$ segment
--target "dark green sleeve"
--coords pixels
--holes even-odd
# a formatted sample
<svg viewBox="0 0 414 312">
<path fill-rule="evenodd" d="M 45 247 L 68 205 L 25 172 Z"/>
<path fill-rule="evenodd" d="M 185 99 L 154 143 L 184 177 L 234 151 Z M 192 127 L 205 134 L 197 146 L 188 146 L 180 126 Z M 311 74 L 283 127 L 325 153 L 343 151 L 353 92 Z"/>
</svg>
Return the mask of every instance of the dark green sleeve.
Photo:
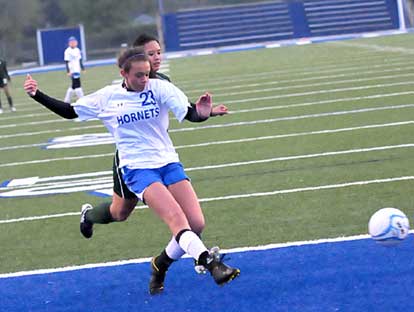
<svg viewBox="0 0 414 312">
<path fill-rule="evenodd" d="M 171 81 L 170 77 L 162 73 L 157 72 L 156 74 L 156 78 L 163 80 L 165 80 L 169 82 L 171 82 Z"/>
</svg>

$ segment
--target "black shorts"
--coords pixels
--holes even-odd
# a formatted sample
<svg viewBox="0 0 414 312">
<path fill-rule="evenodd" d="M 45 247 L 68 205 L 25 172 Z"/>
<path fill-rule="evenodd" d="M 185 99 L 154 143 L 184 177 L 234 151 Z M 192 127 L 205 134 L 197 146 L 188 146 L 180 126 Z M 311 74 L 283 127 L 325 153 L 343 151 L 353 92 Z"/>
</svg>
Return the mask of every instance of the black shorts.
<svg viewBox="0 0 414 312">
<path fill-rule="evenodd" d="M 7 86 L 8 82 L 7 78 L 0 78 L 0 88 L 5 88 L 3 87 Z"/>
<path fill-rule="evenodd" d="M 116 194 L 121 197 L 125 199 L 136 199 L 137 197 L 134 193 L 129 190 L 124 181 L 122 176 L 122 172 L 118 165 L 119 165 L 119 161 L 118 152 L 117 150 L 114 157 L 113 168 L 113 185 L 114 183 L 113 189 Z"/>
<path fill-rule="evenodd" d="M 76 89 L 81 87 L 81 83 L 80 78 L 72 78 L 72 89 Z"/>
</svg>

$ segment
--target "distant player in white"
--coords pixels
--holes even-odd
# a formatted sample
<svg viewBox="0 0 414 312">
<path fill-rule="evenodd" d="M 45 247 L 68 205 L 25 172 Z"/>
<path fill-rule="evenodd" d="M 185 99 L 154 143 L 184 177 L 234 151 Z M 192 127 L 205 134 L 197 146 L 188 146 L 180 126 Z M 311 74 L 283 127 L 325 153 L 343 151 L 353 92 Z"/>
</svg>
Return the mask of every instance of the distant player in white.
<svg viewBox="0 0 414 312">
<path fill-rule="evenodd" d="M 68 46 L 64 53 L 64 60 L 66 64 L 66 68 L 67 74 L 71 79 L 71 86 L 67 90 L 64 101 L 70 103 L 73 94 L 76 94 L 77 98 L 81 98 L 84 94 L 81 85 L 80 77 L 81 75 L 81 71 L 84 71 L 84 66 L 82 60 L 81 50 L 78 47 L 78 42 L 75 37 L 71 36 L 68 40 Z"/>
<path fill-rule="evenodd" d="M 224 264 L 216 248 L 209 251 L 193 229 L 201 225 L 204 227 L 204 217 L 196 194 L 184 170 L 168 134 L 169 118 L 167 112 L 171 111 L 180 122 L 186 119 L 192 121 L 209 119 L 212 108 L 211 96 L 207 93 L 198 101 L 195 107 L 191 106 L 183 92 L 169 82 L 158 79 L 149 79 L 151 65 L 142 49 L 134 48 L 126 51 L 119 57 L 118 62 L 124 81 L 121 85 L 108 86 L 80 99 L 72 105 L 52 98 L 38 90 L 37 82 L 28 75 L 24 85 L 25 91 L 37 101 L 60 116 L 70 119 L 78 117 L 82 120 L 100 119 L 114 137 L 117 147 L 124 180 L 129 189 L 140 199 L 144 201 L 168 226 L 176 243 L 170 252 L 185 252 L 195 259 L 209 271 L 217 284 L 222 285 L 239 276 L 240 270 Z M 159 287 L 154 291 L 151 287 L 152 281 L 150 281 L 150 294 L 156 294 L 163 290 L 163 280 L 158 283 Z M 88 218 L 88 212 L 92 214 L 94 210 L 82 212 L 82 218 Z M 162 266 L 156 269 L 163 270 Z"/>
</svg>

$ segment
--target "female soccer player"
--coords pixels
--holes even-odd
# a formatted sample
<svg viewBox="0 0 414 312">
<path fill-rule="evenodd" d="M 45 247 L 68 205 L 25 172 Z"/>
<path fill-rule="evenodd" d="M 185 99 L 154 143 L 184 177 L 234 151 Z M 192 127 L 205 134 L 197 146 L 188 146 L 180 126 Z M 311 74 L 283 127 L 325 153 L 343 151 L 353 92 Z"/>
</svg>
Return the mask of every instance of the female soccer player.
<svg viewBox="0 0 414 312">
<path fill-rule="evenodd" d="M 112 222 L 123 221 L 127 219 L 136 206 L 138 199 L 127 187 L 124 181 L 122 173 L 119 167 L 119 160 L 117 152 L 113 164 L 113 178 L 114 184 L 113 191 L 112 202 L 104 202 L 94 207 L 89 204 L 83 204 L 82 209 L 80 227 L 81 232 L 85 238 L 90 238 L 93 234 L 93 226 L 95 223 L 100 224 L 107 224 Z M 151 293 L 162 292 L 166 273 L 170 265 L 175 261 L 181 258 L 185 253 L 177 243 L 174 237 L 173 237 L 162 252 L 154 258 L 151 267 L 152 273 L 149 288 Z M 142 33 L 134 42 L 133 46 L 142 48 L 150 61 L 151 69 L 150 77 L 168 81 L 171 82 L 170 78 L 166 75 L 159 72 L 162 61 L 162 54 L 159 42 L 156 38 Z M 201 235 L 205 225 L 204 217 L 201 215 L 197 218 L 189 219 L 191 228 L 197 235 Z M 221 104 L 213 107 L 210 116 L 218 116 L 227 114 L 227 107 Z M 196 262 L 195 267 L 196 273 L 205 273 L 205 268 Z M 189 120 L 195 122 L 205 121 L 204 118 L 199 120 Z M 202 96 L 199 101 L 203 100 Z"/>
<path fill-rule="evenodd" d="M 49 97 L 38 90 L 37 82 L 28 75 L 24 85 L 25 91 L 37 101 L 52 111 L 65 118 L 78 118 L 84 120 L 99 118 L 114 137 L 119 154 L 119 159 L 126 185 L 140 200 L 144 200 L 155 213 L 166 223 L 180 248 L 208 269 L 217 284 L 221 285 L 232 280 L 240 274 L 239 269 L 230 267 L 223 263 L 216 251 L 207 249 L 197 234 L 192 230 L 191 223 L 198 219 L 204 219 L 196 194 L 184 171 L 167 132 L 169 120 L 168 111 L 172 111 L 175 116 L 180 122 L 185 119 L 195 121 L 207 119 L 211 112 L 211 97 L 206 93 L 194 107 L 188 104 L 188 100 L 182 92 L 172 84 L 158 79 L 149 79 L 150 71 L 150 63 L 141 49 L 128 49 L 119 57 L 118 62 L 124 81 L 123 85 L 108 86 L 80 99 L 72 105 Z M 163 285 L 159 288 L 151 293 L 162 291 Z"/>
<path fill-rule="evenodd" d="M 113 169 L 114 192 L 113 193 L 112 202 L 104 202 L 95 207 L 89 204 L 82 205 L 82 214 L 80 228 L 84 237 L 89 238 L 93 236 L 93 223 L 105 224 L 117 221 L 122 221 L 126 220 L 134 209 L 137 203 L 137 197 L 133 193 L 129 191 L 124 182 L 119 166 L 119 161 L 116 153 L 114 158 Z M 170 78 L 166 75 L 159 72 L 162 61 L 162 54 L 160 44 L 156 38 L 142 33 L 134 42 L 134 47 L 142 47 L 150 62 L 151 66 L 151 70 L 150 77 L 165 80 L 171 82 Z M 226 114 L 228 111 L 226 106 L 221 104 L 213 107 L 210 116 L 218 116 Z M 198 224 L 192 224 L 196 232 L 200 234 L 204 227 L 204 220 L 199 220 Z M 205 120 L 197 120 L 192 122 L 200 122 Z M 203 99 L 201 96 L 199 101 Z"/>
</svg>

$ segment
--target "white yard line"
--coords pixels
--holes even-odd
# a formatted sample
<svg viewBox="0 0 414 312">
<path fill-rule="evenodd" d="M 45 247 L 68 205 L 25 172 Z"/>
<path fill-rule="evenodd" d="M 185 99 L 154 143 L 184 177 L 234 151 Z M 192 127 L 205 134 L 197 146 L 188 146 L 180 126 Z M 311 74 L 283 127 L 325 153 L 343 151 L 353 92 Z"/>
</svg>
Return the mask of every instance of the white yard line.
<svg viewBox="0 0 414 312">
<path fill-rule="evenodd" d="M 32 132 L 15 133 L 0 135 L 0 139 L 5 139 L 18 137 L 33 136 L 43 134 L 62 133 L 66 133 L 69 131 L 87 130 L 90 129 L 104 129 L 104 125 L 93 125 L 89 126 L 75 127 L 64 129 L 45 130 Z"/>
<path fill-rule="evenodd" d="M 314 186 L 290 189 L 278 190 L 267 192 L 261 192 L 246 194 L 246 193 L 207 198 L 202 198 L 198 200 L 201 202 L 208 202 L 249 198 L 272 196 L 284 194 L 307 192 L 325 190 L 337 189 L 355 186 L 362 186 L 374 184 L 378 184 L 395 182 L 410 181 L 414 180 L 414 176 L 402 176 L 400 177 L 386 178 L 380 179 L 356 181 L 336 184 Z M 20 222 L 24 222 L 48 219 L 52 219 L 70 216 L 75 216 L 80 215 L 80 212 L 67 212 L 69 213 L 64 213 L 48 215 L 35 216 L 0 220 L 0 224 L 8 224 Z M 148 209 L 146 205 L 136 206 L 136 209 Z"/>
<path fill-rule="evenodd" d="M 256 101 L 269 100 L 285 98 L 300 97 L 312 95 L 323 94 L 331 94 L 340 92 L 344 92 L 361 90 L 376 89 L 380 89 L 399 86 L 406 86 L 413 85 L 414 81 L 402 81 L 404 82 L 389 83 L 373 85 L 366 85 L 362 86 L 341 88 L 324 90 L 311 91 L 296 93 L 290 93 L 279 95 L 275 95 L 259 97 L 253 98 L 255 102 Z M 223 104 L 235 104 L 248 102 L 252 102 L 252 98 L 245 98 L 246 99 L 231 100 L 223 101 Z"/>
<path fill-rule="evenodd" d="M 112 189 L 112 179 L 110 170 L 109 171 L 96 172 L 77 174 L 65 176 L 49 177 L 43 178 L 35 177 L 12 180 L 8 186 L 1 187 L 0 191 L 5 191 L 0 194 L 3 197 L 28 196 L 41 195 L 59 194 L 101 189 Z M 354 154 L 405 148 L 414 148 L 414 143 L 384 146 L 325 152 L 319 153 L 299 155 L 284 156 L 265 159 L 228 163 L 187 168 L 186 171 L 212 170 L 213 169 L 226 168 L 259 164 L 265 163 L 315 158 Z M 10 220 L 3 223 L 10 223 Z M 87 178 L 82 180 L 78 178 Z M 205 199 L 200 201 L 209 201 Z M 98 177 L 93 179 L 92 177 Z"/>
<path fill-rule="evenodd" d="M 320 71 L 318 76 L 311 75 L 311 77 L 302 78 L 286 80 L 278 80 L 278 79 L 270 81 L 253 83 L 241 84 L 234 85 L 233 83 L 245 81 L 251 82 L 251 78 L 240 78 L 232 80 L 232 85 L 224 87 L 222 83 L 213 89 L 213 97 L 217 96 L 216 92 L 222 90 L 240 89 L 250 87 L 261 87 L 266 85 L 287 84 L 285 83 L 294 84 L 299 82 L 321 80 L 352 76 L 359 74 L 377 74 L 410 70 L 414 68 L 405 61 L 393 64 L 392 67 L 388 69 L 384 69 L 384 67 L 392 65 L 386 64 L 381 64 L 365 67 L 369 69 L 376 68 L 380 70 L 370 70 L 361 72 L 362 67 L 351 67 L 346 69 L 351 73 L 346 73 L 322 76 L 321 73 L 335 73 L 339 71 L 335 68 L 331 70 Z M 2 117 L 0 121 L 16 119 L 23 119 L 31 117 L 46 116 L 53 116 L 53 113 L 49 112 L 37 113 L 14 116 Z M 29 106 L 35 111 L 39 111 L 41 107 L 31 103 L 19 104 L 19 112 L 24 111 L 29 111 L 31 110 L 21 109 L 22 107 Z M 185 91 L 187 95 L 201 92 L 197 89 L 190 89 Z M 263 76 L 264 79 L 269 77 Z M 402 67 L 395 67 L 400 66 Z"/>
<path fill-rule="evenodd" d="M 0 119 L 0 122 L 2 122 L 6 120 L 25 119 L 34 117 L 53 116 L 55 115 L 51 112 L 46 112 L 44 113 L 36 113 L 28 114 L 20 115 L 22 114 L 3 117 L 3 115 Z M 17 107 L 21 108 L 20 107 L 24 105 L 22 104 Z M 21 111 L 19 108 L 19 113 Z"/>
<path fill-rule="evenodd" d="M 216 78 L 212 79 L 205 78 L 201 79 L 187 80 L 175 79 L 172 81 L 182 87 L 191 88 L 197 87 L 197 88 L 217 86 L 221 86 L 226 83 L 231 84 L 243 81 L 250 81 L 258 79 L 277 76 L 278 77 L 285 75 L 296 75 L 300 76 L 311 75 L 326 73 L 356 71 L 362 72 L 366 69 L 391 67 L 408 65 L 412 65 L 411 60 L 405 57 L 395 58 L 391 61 L 388 59 L 384 59 L 383 55 L 378 56 L 378 64 L 372 63 L 372 56 L 361 61 L 360 65 L 349 66 L 349 62 L 345 60 L 335 61 L 335 63 L 322 66 L 296 67 L 279 68 L 276 70 L 252 73 L 247 73 L 240 75 L 220 78 L 218 82 Z M 356 62 L 353 59 L 352 62 Z"/>
<path fill-rule="evenodd" d="M 247 94 L 261 93 L 277 91 L 278 92 L 288 90 L 300 89 L 311 88 L 317 88 L 325 86 L 357 83 L 364 82 L 382 80 L 392 80 L 396 78 L 406 78 L 413 77 L 414 73 L 406 73 L 408 74 L 390 75 L 378 76 L 374 77 L 364 78 L 351 79 L 339 80 L 333 80 L 325 82 L 318 82 L 306 84 L 295 84 L 293 80 L 290 85 L 286 86 L 275 87 L 267 88 L 262 88 L 250 89 L 241 91 L 220 93 L 215 92 L 213 97 L 220 97 L 220 99 L 224 97 L 232 97 Z"/>
<path fill-rule="evenodd" d="M 340 111 L 324 113 L 311 114 L 292 116 L 283 117 L 267 119 L 247 121 L 227 123 L 225 124 L 219 124 L 209 125 L 194 127 L 172 129 L 168 132 L 180 132 L 193 131 L 205 129 L 224 128 L 228 127 L 241 126 L 253 125 L 286 121 L 298 120 L 316 118 L 324 117 L 341 116 L 351 114 L 356 114 L 379 111 L 399 109 L 410 108 L 414 107 L 414 104 L 404 104 L 402 105 L 388 106 L 382 107 L 378 107 L 359 109 L 344 111 Z"/>
<path fill-rule="evenodd" d="M 286 109 L 298 107 L 304 107 L 318 105 L 324 105 L 339 102 L 357 101 L 382 98 L 399 96 L 408 95 L 413 95 L 414 91 L 408 91 L 406 92 L 388 93 L 357 97 L 344 98 L 340 98 L 332 100 L 319 101 L 302 103 L 286 105 L 266 106 L 262 107 L 258 107 L 246 109 L 234 110 L 230 111 L 230 114 L 247 113 L 258 111 L 276 110 L 281 109 Z M 10 146 L 0 147 L 0 151 L 3 150 L 9 150 L 25 148 L 29 148 L 43 146 L 47 145 L 49 143 L 40 143 L 36 144 L 31 144 Z M 86 128 L 76 128 L 77 130 Z"/>
<path fill-rule="evenodd" d="M 340 68 L 333 66 L 332 68 L 324 70 L 322 69 L 309 71 L 303 70 L 297 71 L 296 76 L 302 77 L 309 75 L 312 77 L 285 80 L 280 78 L 274 79 L 270 82 L 251 84 L 253 78 L 268 79 L 280 73 L 279 71 L 274 71 L 262 73 L 247 74 L 241 75 L 236 78 L 229 78 L 227 81 L 220 78 L 220 83 L 214 80 L 218 87 L 214 87 L 211 83 L 204 82 L 200 87 L 194 87 L 194 84 L 189 85 L 190 89 L 186 89 L 186 94 L 196 93 L 199 94 L 199 88 L 212 90 L 214 96 L 218 96 L 215 92 L 219 90 L 228 90 L 248 87 L 249 86 L 272 84 L 296 83 L 303 81 L 327 79 L 332 79 L 336 77 L 342 77 L 353 76 L 356 74 L 377 74 L 398 71 L 410 70 L 412 64 L 406 60 L 401 60 L 403 61 L 393 63 L 381 62 L 381 64 L 374 64 L 367 66 L 363 65 L 350 67 Z M 42 107 L 31 102 L 26 102 L 19 105 L 19 111 L 31 111 L 36 112 L 41 111 L 45 111 Z M 345 75 L 345 73 L 333 75 L 322 76 L 322 74 L 338 73 L 339 72 L 351 72 Z M 291 76 L 295 76 L 295 72 L 296 71 L 285 71 Z M 248 84 L 243 84 L 233 85 L 247 80 Z M 8 117 L 3 119 L 23 118 L 19 116 L 14 117 Z M 232 84 L 228 86 L 222 86 L 226 82 Z M 319 73 L 315 78 L 315 71 Z M 27 106 L 31 108 L 29 109 L 23 108 Z M 362 71 L 365 69 L 369 69 L 366 71 Z M 390 67 L 389 70 L 385 68 Z M 184 87 L 181 84 L 180 87 Z M 47 112 L 43 114 L 48 114 Z"/>
<path fill-rule="evenodd" d="M 112 182 L 112 171 L 103 171 L 84 173 L 50 177 L 30 177 L 11 180 L 6 186 L 0 187 L 0 191 L 10 191 L 29 188 L 33 191 L 45 191 L 44 194 L 50 194 L 52 189 L 57 191 L 63 188 L 69 188 L 73 189 L 79 186 L 93 186 L 92 189 L 97 188 L 102 188 L 100 184 L 107 184 Z M 186 171 L 192 171 L 209 170 L 223 168 L 227 168 L 275 162 L 304 159 L 354 154 L 397 149 L 414 148 L 414 143 L 408 143 L 406 144 L 379 146 L 346 150 L 332 151 L 317 153 L 297 155 L 282 156 L 264 159 L 227 163 L 186 168 Z M 36 194 L 41 196 L 41 193 Z"/>
<path fill-rule="evenodd" d="M 333 112 L 329 113 L 304 115 L 285 117 L 263 120 L 258 120 L 247 122 L 241 122 L 218 125 L 201 126 L 193 128 L 185 128 L 173 130 L 169 132 L 177 132 L 190 131 L 202 129 L 217 128 L 251 125 L 263 123 L 269 123 L 281 121 L 295 120 L 331 116 L 336 116 L 350 114 L 369 112 L 383 110 L 406 108 L 414 107 L 414 104 L 409 104 L 407 105 L 402 105 L 383 107 L 362 109 L 358 110 L 344 111 Z M 57 158 L 36 160 L 0 164 L 0 167 L 7 167 L 45 163 L 68 160 L 76 160 L 106 157 L 113 157 L 113 153 L 103 153 L 105 154 L 100 154 L 77 156 Z M 295 134 L 283 135 L 283 137 L 294 136 L 329 133 L 330 131 L 335 132 L 348 131 L 371 128 L 372 127 L 382 127 L 377 125 L 373 125 L 369 126 L 365 126 L 332 130 L 322 130 L 322 132 L 317 131 Z M 387 126 L 397 126 L 411 124 L 411 121 L 400 122 L 388 124 L 383 124 Z M 179 146 L 176 148 L 183 148 L 186 146 Z M 279 138 L 274 136 L 271 138 Z M 194 148 L 194 145 L 190 146 Z"/>
<path fill-rule="evenodd" d="M 8 163 L 0 164 L 0 167 L 10 167 L 24 165 L 28 165 L 44 163 L 48 163 L 58 161 L 78 160 L 87 159 L 91 159 L 105 157 L 113 157 L 115 153 L 111 152 L 113 153 L 98 154 L 90 155 L 79 156 L 67 157 L 56 158 L 46 159 L 27 161 L 21 162 Z"/>
<path fill-rule="evenodd" d="M 293 133 L 283 134 L 268 136 L 263 136 L 248 138 L 229 140 L 217 141 L 200 143 L 192 144 L 177 146 L 174 148 L 179 149 L 197 147 L 201 147 L 215 145 L 219 145 L 236 143 L 240 143 L 253 142 L 263 140 L 270 140 L 283 138 L 304 136 L 322 134 L 328 134 L 369 129 L 398 126 L 410 125 L 414 124 L 414 119 L 409 121 L 405 121 L 392 123 L 379 124 L 375 124 L 353 127 L 333 129 L 318 130 L 314 131 Z"/>
<path fill-rule="evenodd" d="M 379 151 L 395 149 L 404 148 L 410 148 L 414 147 L 414 142 L 413 144 L 405 144 L 386 146 L 382 146 L 367 148 L 361 148 L 349 150 L 326 152 L 310 154 L 289 156 L 276 157 L 267 159 L 246 161 L 240 162 L 229 163 L 195 167 L 189 168 L 185 170 L 187 171 L 210 170 L 211 169 L 225 168 L 258 164 L 274 162 L 283 161 L 303 159 L 316 158 L 330 156 L 346 155 L 350 154 L 370 152 L 375 151 Z"/>
<path fill-rule="evenodd" d="M 404 47 L 392 46 L 373 44 L 364 43 L 352 41 L 335 41 L 337 42 L 333 42 L 330 44 L 341 46 L 363 49 L 371 50 L 377 52 L 396 53 L 406 55 L 414 55 L 414 49 L 406 48 Z"/>
<path fill-rule="evenodd" d="M 405 92 L 387 93 L 378 94 L 363 96 L 332 99 L 319 101 L 299 103 L 295 104 L 278 105 L 274 106 L 255 107 L 246 109 L 233 110 L 228 113 L 232 114 L 243 113 L 248 113 L 258 111 L 274 110 L 283 109 L 287 109 L 299 107 L 303 107 L 329 104 L 346 102 L 353 101 L 358 101 L 376 99 L 382 99 L 388 97 L 395 97 L 407 95 L 413 95 L 414 91 L 403 91 Z"/>
<path fill-rule="evenodd" d="M 366 86 L 328 90 L 324 90 L 301 93 L 269 96 L 263 97 L 257 97 L 238 100 L 230 101 L 225 101 L 224 104 L 252 102 L 292 97 L 297 97 L 317 94 L 332 93 L 338 92 L 360 90 L 376 88 L 383 88 L 401 85 L 407 85 L 414 84 L 414 82 L 408 81 L 409 82 L 405 82 Z M 87 126 L 62 129 L 47 130 L 31 132 L 15 133 L 0 135 L 0 139 L 5 139 L 17 137 L 31 136 L 43 134 L 61 133 L 63 132 L 93 129 L 104 129 L 103 125 L 97 125 Z M 273 106 L 274 109 L 294 107 L 315 105 L 322 104 L 326 104 L 332 102 L 336 102 L 358 100 L 387 96 L 387 93 L 380 95 L 373 95 L 365 97 L 351 97 L 340 99 L 319 101 L 308 103 L 302 103 L 289 105 Z M 413 93 L 413 91 L 403 91 L 405 92 L 393 93 L 389 93 L 390 96 L 407 95 Z M 243 114 L 249 110 L 242 110 Z M 178 130 L 171 129 L 172 132 Z"/>
<path fill-rule="evenodd" d="M 211 91 L 215 97 L 221 95 L 215 92 L 223 90 L 227 91 L 235 89 L 242 89 L 256 87 L 260 88 L 264 86 L 270 85 L 289 84 L 293 85 L 299 82 L 314 81 L 330 79 L 331 81 L 325 83 L 325 85 L 337 83 L 358 82 L 372 80 L 376 78 L 357 78 L 345 80 L 340 80 L 336 82 L 331 79 L 343 78 L 351 76 L 351 77 L 362 73 L 354 70 L 350 73 L 337 74 L 331 75 L 324 75 L 326 76 L 319 75 L 315 78 L 314 76 L 303 78 L 287 80 L 274 80 L 261 82 L 242 84 L 227 86 L 216 87 Z M 414 67 L 406 66 L 408 67 L 395 67 L 388 69 L 382 69 L 378 71 L 368 71 L 362 72 L 363 75 L 370 74 L 375 74 L 404 71 L 412 70 Z M 324 83 L 317 83 L 310 85 L 299 85 L 296 87 L 300 88 L 317 85 L 317 86 L 324 85 Z M 186 94 L 199 92 L 199 90 L 187 90 Z M 390 76 L 377 76 L 381 79 L 385 79 Z M 398 75 L 394 77 L 401 77 Z M 226 96 L 229 94 L 225 94 Z"/>
</svg>

